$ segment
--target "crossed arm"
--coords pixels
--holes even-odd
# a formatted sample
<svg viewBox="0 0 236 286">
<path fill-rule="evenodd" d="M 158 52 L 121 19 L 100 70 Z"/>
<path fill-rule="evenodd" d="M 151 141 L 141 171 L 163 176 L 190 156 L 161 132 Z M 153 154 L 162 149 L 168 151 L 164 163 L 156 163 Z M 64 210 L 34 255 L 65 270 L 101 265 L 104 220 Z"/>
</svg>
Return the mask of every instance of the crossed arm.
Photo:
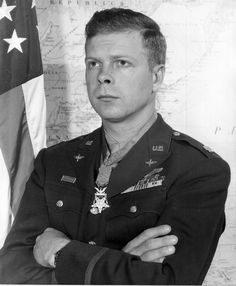
<svg viewBox="0 0 236 286">
<path fill-rule="evenodd" d="M 39 236 L 34 248 L 34 255 L 37 262 L 48 267 L 54 267 L 54 254 L 58 249 L 62 249 L 55 271 L 59 283 L 74 283 L 103 284 L 201 284 L 207 272 L 215 251 L 219 237 L 224 227 L 224 206 L 228 181 L 228 171 L 223 169 L 224 166 L 216 165 L 209 160 L 205 162 L 204 170 L 201 164 L 190 169 L 172 188 L 165 208 L 159 220 L 159 226 L 146 230 L 132 240 L 120 251 L 87 245 L 76 241 L 70 241 L 64 236 L 60 245 L 54 249 L 45 247 L 54 241 L 55 231 L 50 229 Z M 94 258 L 98 258 L 97 262 L 91 269 L 90 265 Z M 170 235 L 170 228 L 164 228 L 170 225 L 175 236 Z M 57 233 L 59 239 L 62 235 Z M 175 251 L 177 240 L 176 253 L 172 255 Z"/>
<path fill-rule="evenodd" d="M 170 255 L 175 252 L 175 246 L 178 240 L 178 238 L 174 235 L 167 235 L 171 232 L 171 227 L 167 225 L 163 225 L 148 229 L 143 232 L 135 238 L 128 243 L 122 250 L 123 252 L 138 256 L 139 256 L 142 261 L 151 262 L 157 262 L 161 263 L 164 261 L 165 257 Z M 47 228 L 43 233 L 36 238 L 36 240 L 33 251 L 35 260 L 42 266 L 51 268 L 55 268 L 55 254 L 64 247 L 71 241 L 65 234 L 53 228 Z"/>
</svg>

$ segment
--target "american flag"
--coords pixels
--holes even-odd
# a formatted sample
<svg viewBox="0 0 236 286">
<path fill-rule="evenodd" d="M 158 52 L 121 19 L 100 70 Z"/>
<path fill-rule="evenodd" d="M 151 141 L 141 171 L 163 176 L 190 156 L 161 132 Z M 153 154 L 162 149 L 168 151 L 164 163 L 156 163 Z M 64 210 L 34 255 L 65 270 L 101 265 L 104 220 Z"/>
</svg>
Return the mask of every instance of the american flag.
<svg viewBox="0 0 236 286">
<path fill-rule="evenodd" d="M 18 208 L 22 196 L 24 191 L 25 184 L 32 170 L 34 158 L 42 147 L 46 147 L 46 107 L 43 76 L 42 62 L 41 58 L 36 13 L 35 0 L 0 0 L 0 247 L 2 246 Z"/>
</svg>

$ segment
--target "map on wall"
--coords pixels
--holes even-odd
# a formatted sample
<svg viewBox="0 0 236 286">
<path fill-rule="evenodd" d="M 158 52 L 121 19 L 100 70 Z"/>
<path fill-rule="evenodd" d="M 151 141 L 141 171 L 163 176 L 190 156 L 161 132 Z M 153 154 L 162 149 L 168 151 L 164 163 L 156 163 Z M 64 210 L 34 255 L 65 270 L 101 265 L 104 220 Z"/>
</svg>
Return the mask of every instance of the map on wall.
<svg viewBox="0 0 236 286">
<path fill-rule="evenodd" d="M 87 98 L 84 74 L 84 26 L 95 10 L 114 7 L 130 8 L 144 13 L 156 20 L 167 40 L 168 46 L 166 72 L 164 83 L 158 94 L 156 106 L 167 122 L 173 127 L 192 136 L 212 148 L 230 164 L 232 174 L 232 178 L 226 206 L 227 224 L 226 229 L 220 240 L 219 246 L 208 274 L 205 280 L 205 285 L 236 285 L 236 155 L 236 64 L 236 1 L 232 0 L 118 0 L 40 0 L 36 1 L 39 26 L 40 39 L 45 78 L 45 87 L 47 99 L 47 124 L 48 146 L 87 133 L 101 125 L 100 120 L 91 107 Z"/>
</svg>

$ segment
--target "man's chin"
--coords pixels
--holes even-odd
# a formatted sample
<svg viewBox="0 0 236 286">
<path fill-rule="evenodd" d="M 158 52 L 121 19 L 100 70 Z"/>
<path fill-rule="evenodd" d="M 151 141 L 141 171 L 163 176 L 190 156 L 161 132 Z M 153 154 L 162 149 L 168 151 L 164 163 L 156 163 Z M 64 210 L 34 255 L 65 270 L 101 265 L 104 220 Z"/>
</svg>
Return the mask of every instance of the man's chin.
<svg viewBox="0 0 236 286">
<path fill-rule="evenodd" d="M 102 117 L 102 120 L 107 122 L 114 123 L 119 123 L 125 120 L 123 119 L 125 118 L 117 117 L 111 116 L 113 117 L 108 116 L 110 117 Z"/>
<path fill-rule="evenodd" d="M 112 123 L 119 123 L 125 120 L 125 116 L 123 116 L 118 114 L 112 113 L 114 114 L 106 114 L 102 113 L 104 114 L 99 114 L 99 115 L 103 121 L 109 122 Z"/>
</svg>

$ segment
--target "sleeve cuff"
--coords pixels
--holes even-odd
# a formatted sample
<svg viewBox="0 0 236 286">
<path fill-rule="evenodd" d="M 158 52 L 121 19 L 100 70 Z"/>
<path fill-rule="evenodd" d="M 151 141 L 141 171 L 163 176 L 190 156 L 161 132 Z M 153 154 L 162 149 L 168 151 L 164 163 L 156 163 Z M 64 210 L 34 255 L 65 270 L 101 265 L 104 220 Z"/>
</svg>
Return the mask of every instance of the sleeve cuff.
<svg viewBox="0 0 236 286">
<path fill-rule="evenodd" d="M 103 255 L 108 249 L 106 248 L 77 241 L 73 240 L 62 249 L 59 258 L 58 256 L 57 264 L 55 270 L 55 275 L 58 283 L 67 284 L 90 284 L 92 273 L 94 268 L 96 264 Z"/>
</svg>

